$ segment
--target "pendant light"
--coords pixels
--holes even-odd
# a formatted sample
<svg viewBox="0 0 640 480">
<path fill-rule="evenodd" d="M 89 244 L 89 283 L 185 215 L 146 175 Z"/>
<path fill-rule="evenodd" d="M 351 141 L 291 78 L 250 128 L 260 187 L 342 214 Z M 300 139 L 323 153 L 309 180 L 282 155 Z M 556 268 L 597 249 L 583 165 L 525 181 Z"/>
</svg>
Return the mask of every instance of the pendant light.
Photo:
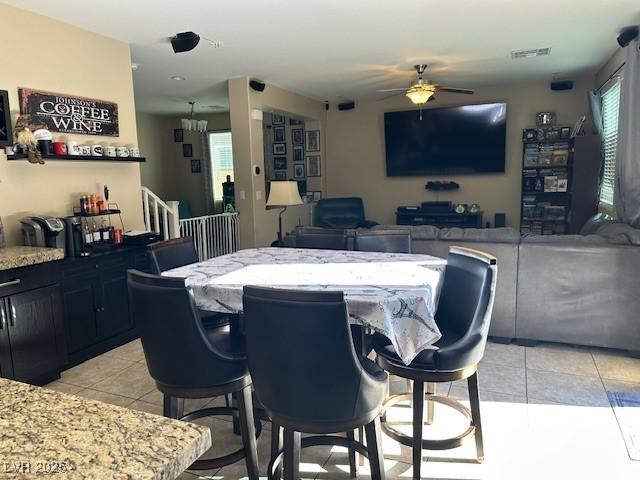
<svg viewBox="0 0 640 480">
<path fill-rule="evenodd" d="M 198 120 L 194 118 L 194 109 L 195 101 L 190 101 L 190 114 L 188 118 L 182 118 L 181 121 L 182 129 L 186 132 L 190 132 L 205 133 L 207 130 L 207 126 L 208 122 L 205 120 Z"/>
</svg>

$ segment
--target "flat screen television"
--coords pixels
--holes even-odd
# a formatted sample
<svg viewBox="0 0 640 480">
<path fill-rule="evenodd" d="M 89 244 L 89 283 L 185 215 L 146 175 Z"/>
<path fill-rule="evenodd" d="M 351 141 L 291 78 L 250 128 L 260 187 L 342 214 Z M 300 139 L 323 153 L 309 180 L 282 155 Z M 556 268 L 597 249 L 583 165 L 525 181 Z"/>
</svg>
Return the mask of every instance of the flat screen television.
<svg viewBox="0 0 640 480">
<path fill-rule="evenodd" d="M 385 144 L 387 176 L 415 176 L 449 174 L 467 174 L 491 172 L 505 172 L 506 103 L 485 104 L 423 109 L 421 118 L 418 110 L 388 112 L 384 113 Z"/>
</svg>

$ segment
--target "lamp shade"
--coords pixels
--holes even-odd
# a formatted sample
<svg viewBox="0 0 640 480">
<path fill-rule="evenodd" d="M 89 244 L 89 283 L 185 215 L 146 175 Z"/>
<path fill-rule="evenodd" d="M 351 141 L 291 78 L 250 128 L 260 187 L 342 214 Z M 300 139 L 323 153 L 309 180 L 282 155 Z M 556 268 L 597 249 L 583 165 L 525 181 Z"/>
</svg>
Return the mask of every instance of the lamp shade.
<svg viewBox="0 0 640 480">
<path fill-rule="evenodd" d="M 295 181 L 272 181 L 270 184 L 270 191 L 266 206 L 269 207 L 283 207 L 303 204 L 303 203 L 298 190 L 298 183 Z"/>
</svg>

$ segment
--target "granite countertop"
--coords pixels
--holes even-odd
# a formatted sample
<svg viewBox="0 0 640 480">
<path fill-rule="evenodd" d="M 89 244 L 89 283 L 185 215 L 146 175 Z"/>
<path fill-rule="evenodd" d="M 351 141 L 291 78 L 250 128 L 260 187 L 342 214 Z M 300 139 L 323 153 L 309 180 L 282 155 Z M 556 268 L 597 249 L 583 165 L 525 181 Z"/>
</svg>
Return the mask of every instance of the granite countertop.
<svg viewBox="0 0 640 480">
<path fill-rule="evenodd" d="M 211 446 L 210 428 L 65 394 L 5 379 L 0 379 L 0 478 L 13 478 L 116 479 L 174 479 Z"/>
<path fill-rule="evenodd" d="M 10 246 L 8 247 L 0 248 L 0 271 L 32 265 L 52 261 L 64 259 L 64 249 L 58 248 L 33 247 L 21 246 Z"/>
</svg>

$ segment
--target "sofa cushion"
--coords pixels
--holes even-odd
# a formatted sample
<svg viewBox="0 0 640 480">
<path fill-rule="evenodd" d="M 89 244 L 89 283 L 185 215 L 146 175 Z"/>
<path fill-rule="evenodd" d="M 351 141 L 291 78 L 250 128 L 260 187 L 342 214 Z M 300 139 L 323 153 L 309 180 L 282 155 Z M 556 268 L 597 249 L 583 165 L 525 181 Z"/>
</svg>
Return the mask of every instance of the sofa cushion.
<svg viewBox="0 0 640 480">
<path fill-rule="evenodd" d="M 409 231 L 411 236 L 412 240 L 434 240 L 438 238 L 439 228 L 431 225 L 418 226 L 400 225 L 379 225 L 372 228 L 372 230 L 392 230 L 399 231 L 397 230 Z"/>
<path fill-rule="evenodd" d="M 614 221 L 613 217 L 607 214 L 603 213 L 598 213 L 590 218 L 583 226 L 580 231 L 580 235 L 585 235 L 594 234 L 598 233 L 599 228 L 605 225 Z"/>
<path fill-rule="evenodd" d="M 449 241 L 462 241 L 485 242 L 512 243 L 516 244 L 520 242 L 520 235 L 518 231 L 510 227 L 500 228 L 489 228 L 485 229 L 469 228 L 462 228 L 455 227 L 451 228 L 444 228 L 440 229 L 438 239 Z"/>
<path fill-rule="evenodd" d="M 579 245 L 629 245 L 630 242 L 627 236 L 623 234 L 607 235 L 543 235 L 527 234 L 522 237 L 522 243 L 541 243 L 552 244 Z"/>
</svg>

